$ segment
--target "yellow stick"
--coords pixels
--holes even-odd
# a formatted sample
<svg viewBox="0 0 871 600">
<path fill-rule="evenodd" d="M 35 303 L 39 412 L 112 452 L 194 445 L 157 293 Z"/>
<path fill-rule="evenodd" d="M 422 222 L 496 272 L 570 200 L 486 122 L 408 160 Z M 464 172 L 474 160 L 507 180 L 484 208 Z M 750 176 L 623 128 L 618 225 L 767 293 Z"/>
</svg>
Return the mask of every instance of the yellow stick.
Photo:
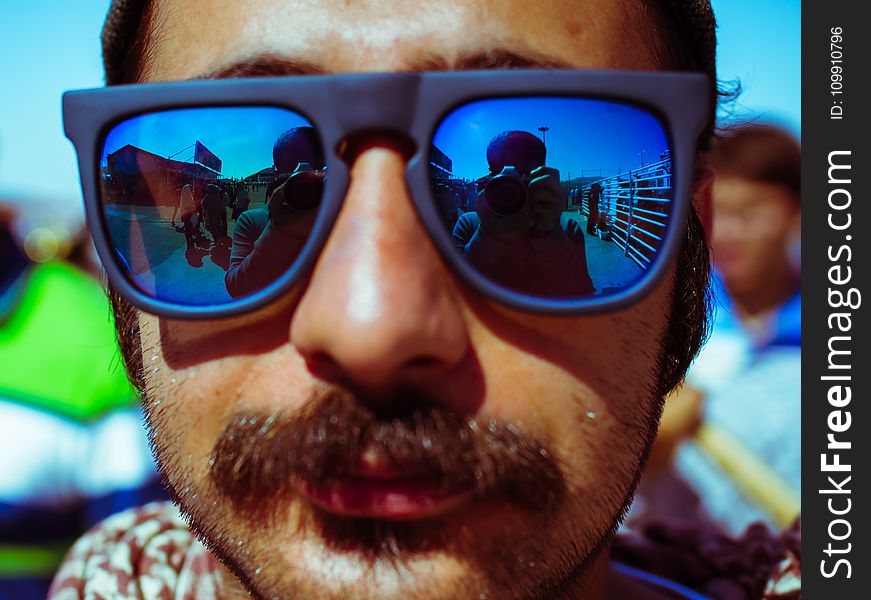
<svg viewBox="0 0 871 600">
<path fill-rule="evenodd" d="M 698 444 L 731 478 L 741 490 L 759 504 L 775 521 L 782 528 L 789 526 L 800 513 L 801 507 L 800 495 L 779 475 L 775 472 L 739 440 L 723 428 L 709 423 L 703 423 L 696 434 Z"/>
</svg>

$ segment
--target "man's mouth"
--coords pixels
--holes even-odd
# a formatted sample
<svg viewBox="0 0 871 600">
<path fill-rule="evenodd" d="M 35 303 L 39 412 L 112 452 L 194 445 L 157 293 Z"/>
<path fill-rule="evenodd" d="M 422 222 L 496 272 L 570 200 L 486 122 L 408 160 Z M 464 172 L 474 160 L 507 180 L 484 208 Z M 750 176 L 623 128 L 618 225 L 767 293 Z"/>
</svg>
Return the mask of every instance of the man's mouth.
<svg viewBox="0 0 871 600">
<path fill-rule="evenodd" d="M 412 466 L 398 467 L 365 454 L 358 465 L 347 473 L 317 481 L 302 477 L 294 477 L 294 486 L 301 495 L 320 508 L 334 514 L 346 517 L 409 520 L 433 517 L 445 513 L 462 503 L 471 493 L 471 487 L 444 489 L 430 471 Z"/>
<path fill-rule="evenodd" d="M 367 411 L 355 396 L 336 392 L 313 401 L 309 409 L 291 419 L 269 415 L 240 415 L 232 418 L 215 443 L 208 471 L 219 492 L 255 522 L 274 517 L 283 505 L 280 499 L 298 498 L 317 511 L 324 521 L 338 522 L 341 527 L 354 523 L 368 522 L 391 526 L 437 518 L 475 501 L 505 501 L 517 507 L 540 511 L 552 509 L 563 491 L 561 471 L 551 452 L 509 425 L 490 420 L 485 425 L 453 413 L 431 409 L 397 417 L 389 421 Z"/>
</svg>

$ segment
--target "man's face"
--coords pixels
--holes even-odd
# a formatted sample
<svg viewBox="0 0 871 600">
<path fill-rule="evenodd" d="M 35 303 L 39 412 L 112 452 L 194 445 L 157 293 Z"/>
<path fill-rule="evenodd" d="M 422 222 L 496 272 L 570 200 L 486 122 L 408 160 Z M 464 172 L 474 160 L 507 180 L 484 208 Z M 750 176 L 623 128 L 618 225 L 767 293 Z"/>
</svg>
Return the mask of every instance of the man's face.
<svg viewBox="0 0 871 600">
<path fill-rule="evenodd" d="M 403 145 L 388 136 L 370 135 L 350 143 L 351 180 L 343 209 L 310 277 L 280 302 L 247 316 L 218 321 L 181 322 L 140 315 L 147 408 L 161 465 L 195 528 L 248 586 L 263 598 L 522 598 L 552 592 L 592 596 L 606 563 L 596 560 L 629 496 L 656 425 L 658 361 L 670 302 L 670 278 L 638 305 L 618 312 L 580 318 L 544 317 L 513 311 L 492 303 L 460 284 L 439 258 L 415 214 L 405 184 Z M 650 51 L 628 25 L 645 17 L 609 0 L 530 2 L 504 0 L 415 3 L 397 1 L 157 0 L 153 52 L 145 66 L 145 80 L 186 79 L 221 72 L 235 75 L 292 73 L 300 63 L 330 73 L 502 67 L 559 64 L 580 68 L 648 70 L 656 68 Z M 250 59 L 265 55 L 277 60 L 251 67 Z"/>
<path fill-rule="evenodd" d="M 792 276 L 788 255 L 788 246 L 800 232 L 800 212 L 798 203 L 790 190 L 777 185 L 735 177 L 717 178 L 713 186 L 714 217 L 711 255 L 728 288 L 734 294 L 746 294 L 756 292 Z"/>
</svg>

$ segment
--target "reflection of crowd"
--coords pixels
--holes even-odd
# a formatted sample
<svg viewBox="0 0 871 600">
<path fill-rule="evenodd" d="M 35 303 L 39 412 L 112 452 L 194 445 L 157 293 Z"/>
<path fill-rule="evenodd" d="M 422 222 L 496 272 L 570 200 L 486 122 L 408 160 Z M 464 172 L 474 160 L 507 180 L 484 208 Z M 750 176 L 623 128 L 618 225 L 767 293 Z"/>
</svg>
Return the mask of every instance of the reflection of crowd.
<svg viewBox="0 0 871 600">
<path fill-rule="evenodd" d="M 228 229 L 228 210 L 232 210 L 229 220 L 236 220 L 240 214 L 248 209 L 250 202 L 250 196 L 245 186 L 240 183 L 222 183 L 192 178 L 185 183 L 180 190 L 171 220 L 172 225 L 184 233 L 188 250 L 197 250 L 208 251 L 211 247 L 229 244 Z M 180 217 L 182 224 L 180 229 L 177 225 L 176 217 Z M 206 239 L 203 229 L 211 235 L 212 240 Z"/>
<path fill-rule="evenodd" d="M 475 211 L 478 191 L 476 184 L 453 179 L 445 179 L 435 181 L 434 193 L 439 214 L 448 231 L 452 231 L 460 217 L 465 213 Z"/>
</svg>

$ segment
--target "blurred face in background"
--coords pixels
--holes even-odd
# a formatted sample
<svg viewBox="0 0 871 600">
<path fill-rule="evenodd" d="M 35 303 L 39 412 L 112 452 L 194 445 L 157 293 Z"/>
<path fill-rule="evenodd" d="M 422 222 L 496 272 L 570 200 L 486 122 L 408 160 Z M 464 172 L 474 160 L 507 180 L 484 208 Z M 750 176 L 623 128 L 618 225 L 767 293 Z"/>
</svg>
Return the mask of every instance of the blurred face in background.
<svg viewBox="0 0 871 600">
<path fill-rule="evenodd" d="M 553 593 L 557 596 L 598 598 L 606 568 L 609 536 L 628 500 L 657 427 L 663 343 L 671 307 L 671 276 L 639 304 L 613 313 L 577 318 L 557 318 L 518 312 L 495 305 L 461 285 L 441 261 L 416 216 L 405 185 L 405 156 L 401 142 L 374 132 L 348 144 L 351 179 L 342 211 L 310 277 L 283 300 L 249 315 L 217 321 L 181 322 L 139 314 L 146 408 L 161 468 L 196 530 L 250 590 L 265 598 L 373 598 L 511 599 Z M 231 76 L 548 66 L 634 70 L 661 69 L 640 31 L 654 27 L 650 14 L 612 0 L 528 2 L 504 0 L 415 3 L 396 1 L 323 2 L 159 0 L 154 4 L 152 42 L 143 71 L 145 81 Z M 434 488 L 433 470 L 447 489 Z"/>
<path fill-rule="evenodd" d="M 793 191 L 773 183 L 761 182 L 739 177 L 717 177 L 712 190 L 714 209 L 712 252 L 715 265 L 730 293 L 737 295 L 752 294 L 788 279 L 797 281 L 798 275 L 790 258 L 790 246 L 797 242 L 800 231 L 800 204 Z"/>
</svg>

